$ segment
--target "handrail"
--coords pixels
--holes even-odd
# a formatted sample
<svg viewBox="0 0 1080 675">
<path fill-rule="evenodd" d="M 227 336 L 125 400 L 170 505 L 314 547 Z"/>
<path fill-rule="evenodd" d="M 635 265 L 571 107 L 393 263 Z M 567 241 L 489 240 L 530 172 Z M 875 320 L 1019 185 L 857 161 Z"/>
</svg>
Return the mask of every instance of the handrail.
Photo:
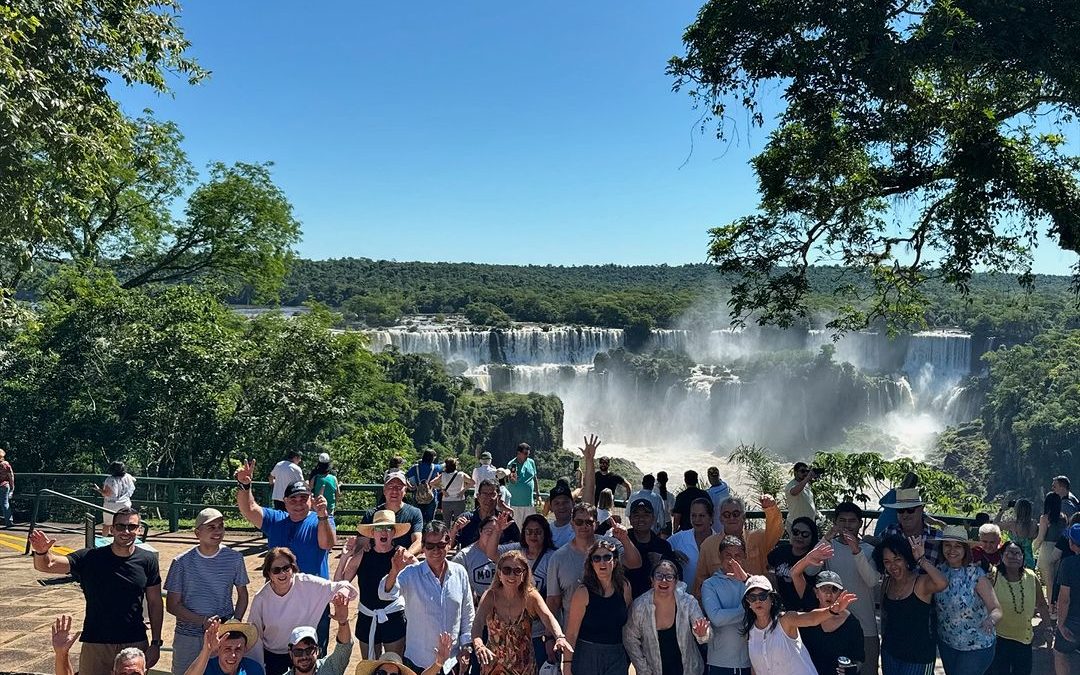
<svg viewBox="0 0 1080 675">
<path fill-rule="evenodd" d="M 46 488 L 40 488 L 34 497 L 31 517 L 27 534 L 27 538 L 24 552 L 24 556 L 30 553 L 30 533 L 36 528 L 40 505 L 42 498 L 56 498 L 68 501 L 85 507 L 94 510 L 115 514 L 115 510 L 96 504 L 62 493 Z M 143 528 L 143 540 L 145 540 L 149 533 L 149 525 L 143 521 L 139 521 Z"/>
</svg>

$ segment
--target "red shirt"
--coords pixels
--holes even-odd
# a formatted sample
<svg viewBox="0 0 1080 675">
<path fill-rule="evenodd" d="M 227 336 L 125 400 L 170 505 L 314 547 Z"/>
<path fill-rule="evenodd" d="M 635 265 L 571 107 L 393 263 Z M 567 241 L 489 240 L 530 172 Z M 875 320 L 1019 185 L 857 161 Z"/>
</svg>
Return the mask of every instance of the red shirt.
<svg viewBox="0 0 1080 675">
<path fill-rule="evenodd" d="M 988 572 L 990 567 L 1000 565 L 1002 556 L 1002 546 L 998 550 L 988 553 L 978 547 L 972 547 L 972 554 L 973 562 L 981 566 L 983 570 Z"/>
</svg>

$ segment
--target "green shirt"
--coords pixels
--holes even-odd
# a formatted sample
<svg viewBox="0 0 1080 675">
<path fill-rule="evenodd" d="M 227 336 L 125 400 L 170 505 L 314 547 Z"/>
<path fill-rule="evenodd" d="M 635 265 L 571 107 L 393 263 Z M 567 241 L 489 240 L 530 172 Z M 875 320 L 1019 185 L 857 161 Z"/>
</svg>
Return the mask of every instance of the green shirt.
<svg viewBox="0 0 1080 675">
<path fill-rule="evenodd" d="M 515 459 L 509 463 L 508 469 L 516 472 L 517 482 L 507 482 L 511 495 L 510 506 L 523 507 L 533 505 L 534 486 L 536 474 L 535 462 L 531 458 L 527 458 L 524 463 L 520 463 Z"/>
<path fill-rule="evenodd" d="M 320 493 L 320 489 L 322 489 L 322 495 L 326 500 L 328 513 L 332 514 L 335 512 L 338 486 L 338 482 L 335 476 L 331 474 L 319 475 L 313 478 L 313 485 L 312 494 L 317 497 Z"/>
<path fill-rule="evenodd" d="M 316 662 L 315 675 L 344 675 L 349 664 L 353 648 L 354 640 L 347 643 L 343 643 L 337 642 L 332 653 L 328 656 Z M 294 669 L 290 668 L 284 675 L 295 675 Z"/>
</svg>

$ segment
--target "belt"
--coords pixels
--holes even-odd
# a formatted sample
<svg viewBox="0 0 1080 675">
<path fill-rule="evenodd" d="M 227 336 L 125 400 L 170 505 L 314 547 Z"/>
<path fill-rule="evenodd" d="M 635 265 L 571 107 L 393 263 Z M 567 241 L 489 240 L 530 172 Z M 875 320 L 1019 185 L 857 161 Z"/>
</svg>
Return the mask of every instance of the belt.
<svg viewBox="0 0 1080 675">
<path fill-rule="evenodd" d="M 405 601 L 403 596 L 399 596 L 398 598 L 382 609 L 370 609 L 358 602 L 358 609 L 359 613 L 372 618 L 369 630 L 368 639 L 369 653 L 367 658 L 374 661 L 378 658 L 375 651 L 375 636 L 377 624 L 385 623 L 388 619 L 390 614 L 401 612 L 405 610 Z"/>
</svg>

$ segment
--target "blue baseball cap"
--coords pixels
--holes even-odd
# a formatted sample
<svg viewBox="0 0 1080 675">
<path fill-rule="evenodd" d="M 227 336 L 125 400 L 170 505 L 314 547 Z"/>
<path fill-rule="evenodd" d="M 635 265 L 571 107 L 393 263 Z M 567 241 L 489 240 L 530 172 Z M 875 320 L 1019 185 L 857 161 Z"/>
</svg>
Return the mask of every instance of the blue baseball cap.
<svg viewBox="0 0 1080 675">
<path fill-rule="evenodd" d="M 1070 526 L 1067 531 L 1068 536 L 1071 542 L 1076 545 L 1080 546 L 1080 523 L 1077 523 Z"/>
</svg>

